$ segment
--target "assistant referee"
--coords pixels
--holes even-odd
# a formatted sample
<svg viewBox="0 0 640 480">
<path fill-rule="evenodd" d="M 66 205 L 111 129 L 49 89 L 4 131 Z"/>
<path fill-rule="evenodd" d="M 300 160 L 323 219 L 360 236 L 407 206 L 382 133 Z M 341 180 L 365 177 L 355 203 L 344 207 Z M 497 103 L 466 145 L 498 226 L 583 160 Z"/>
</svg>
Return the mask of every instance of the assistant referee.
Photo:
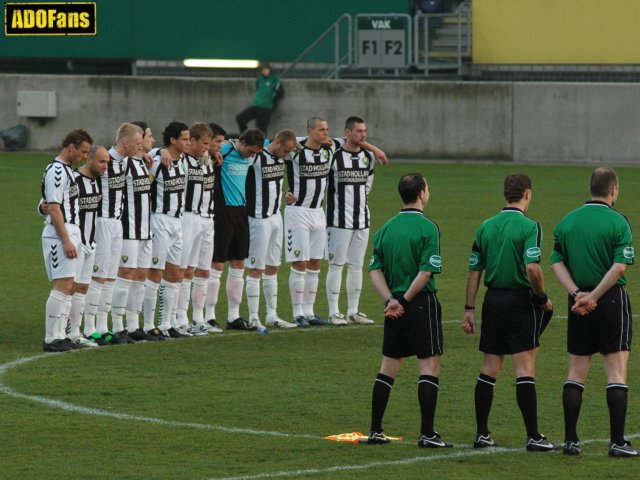
<svg viewBox="0 0 640 480">
<path fill-rule="evenodd" d="M 429 199 L 429 189 L 425 179 L 419 172 L 402 176 L 397 187 L 405 207 L 385 224 L 373 237 L 374 250 L 369 265 L 370 278 L 379 295 L 385 299 L 385 320 L 381 367 L 373 387 L 371 425 L 368 444 L 390 443 L 382 431 L 382 422 L 392 386 L 405 357 L 417 355 L 419 368 L 418 394 L 421 413 L 421 433 L 417 446 L 424 448 L 452 447 L 443 441 L 433 427 L 439 385 L 440 357 L 443 352 L 443 340 L 441 324 L 441 308 L 436 295 L 437 289 L 433 275 L 441 272 L 440 235 L 438 226 L 424 215 L 423 211 Z"/>
<path fill-rule="evenodd" d="M 628 390 L 627 381 L 627 367 L 632 335 L 632 314 L 624 275 L 627 266 L 634 262 L 631 227 L 626 217 L 612 208 L 618 198 L 619 180 L 613 169 L 602 167 L 593 171 L 590 181 L 591 201 L 565 215 L 554 231 L 555 241 L 551 259 L 553 271 L 569 294 L 567 345 L 569 356 L 569 371 L 563 390 L 563 402 L 565 421 L 565 439 L 563 453 L 574 456 L 582 452 L 576 430 L 585 382 L 589 371 L 592 355 L 599 352 L 604 356 L 604 366 L 607 379 L 606 396 L 610 417 L 610 434 L 609 455 L 615 457 L 635 457 L 639 454 L 624 437 Z"/>
<path fill-rule="evenodd" d="M 532 200 L 532 181 L 526 174 L 516 173 L 507 176 L 504 181 L 504 194 L 507 204 L 499 213 L 483 222 L 477 230 L 470 257 L 465 310 L 461 326 L 467 334 L 476 333 L 475 304 L 482 273 L 486 271 L 484 284 L 487 288 L 482 308 L 481 338 L 479 348 L 484 354 L 483 364 L 475 388 L 475 403 L 477 430 L 474 441 L 474 449 L 496 446 L 488 428 L 488 421 L 496 380 L 504 362 L 505 355 L 511 355 L 516 378 L 516 398 L 527 430 L 526 451 L 550 451 L 554 446 L 539 432 L 537 418 L 537 398 L 535 384 L 535 365 L 541 331 L 550 318 L 552 304 L 544 290 L 544 280 L 540 263 L 541 254 L 542 230 L 539 224 L 525 215 Z"/>
</svg>

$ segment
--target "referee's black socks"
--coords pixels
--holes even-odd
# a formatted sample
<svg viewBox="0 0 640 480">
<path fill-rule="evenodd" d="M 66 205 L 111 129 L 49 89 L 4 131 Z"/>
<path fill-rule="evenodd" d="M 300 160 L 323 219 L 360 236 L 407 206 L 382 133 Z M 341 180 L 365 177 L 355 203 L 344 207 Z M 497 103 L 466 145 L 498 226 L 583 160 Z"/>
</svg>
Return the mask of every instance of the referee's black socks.
<svg viewBox="0 0 640 480">
<path fill-rule="evenodd" d="M 392 387 L 394 383 L 394 379 L 379 372 L 373 385 L 372 401 L 371 424 L 370 431 L 378 432 L 382 432 L 382 420 L 385 412 Z"/>
<path fill-rule="evenodd" d="M 489 434 L 488 421 L 492 403 L 494 390 L 496 379 L 485 374 L 480 374 L 477 380 L 475 391 L 475 408 L 477 428 L 477 433 L 485 436 Z"/>
<path fill-rule="evenodd" d="M 565 440 L 576 442 L 579 440 L 577 434 L 577 424 L 580 412 L 582 401 L 582 396 L 584 389 L 584 384 L 571 380 L 567 380 L 564 385 L 563 390 L 563 402 L 565 429 Z"/>
<path fill-rule="evenodd" d="M 429 436 L 434 435 L 434 427 L 433 426 L 439 386 L 439 379 L 433 376 L 427 375 L 420 375 L 418 383 L 418 396 L 421 413 L 421 434 Z"/>
<path fill-rule="evenodd" d="M 613 383 L 606 386 L 606 395 L 610 416 L 610 429 L 611 441 L 618 445 L 625 445 L 624 430 L 627 408 L 628 386 L 624 384 Z"/>
<path fill-rule="evenodd" d="M 521 412 L 525 425 L 528 437 L 539 439 L 540 435 L 537 422 L 537 397 L 535 385 L 535 381 L 533 377 L 520 377 L 516 379 L 516 394 L 517 402 Z"/>
</svg>

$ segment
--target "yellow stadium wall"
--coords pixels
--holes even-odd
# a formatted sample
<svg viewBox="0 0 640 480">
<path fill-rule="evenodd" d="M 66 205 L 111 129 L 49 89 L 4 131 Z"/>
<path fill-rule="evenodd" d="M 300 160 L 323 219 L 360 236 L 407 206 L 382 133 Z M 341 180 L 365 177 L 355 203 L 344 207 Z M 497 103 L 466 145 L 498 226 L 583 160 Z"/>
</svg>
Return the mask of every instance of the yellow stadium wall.
<svg viewBox="0 0 640 480">
<path fill-rule="evenodd" d="M 473 62 L 477 64 L 640 64 L 640 0 L 473 0 Z"/>
</svg>

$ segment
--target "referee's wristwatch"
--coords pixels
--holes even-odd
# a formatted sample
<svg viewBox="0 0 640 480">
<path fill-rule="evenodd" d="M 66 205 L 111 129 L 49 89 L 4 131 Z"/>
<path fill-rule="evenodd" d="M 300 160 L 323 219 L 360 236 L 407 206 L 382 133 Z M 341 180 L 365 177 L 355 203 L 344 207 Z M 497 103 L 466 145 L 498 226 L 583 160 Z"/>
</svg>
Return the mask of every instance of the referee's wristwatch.
<svg viewBox="0 0 640 480">
<path fill-rule="evenodd" d="M 578 288 L 569 295 L 574 299 L 575 299 L 578 294 L 581 293 L 581 289 L 579 288 Z"/>
<path fill-rule="evenodd" d="M 393 296 L 393 295 L 389 295 L 385 300 L 385 308 L 389 303 L 394 297 Z"/>
</svg>

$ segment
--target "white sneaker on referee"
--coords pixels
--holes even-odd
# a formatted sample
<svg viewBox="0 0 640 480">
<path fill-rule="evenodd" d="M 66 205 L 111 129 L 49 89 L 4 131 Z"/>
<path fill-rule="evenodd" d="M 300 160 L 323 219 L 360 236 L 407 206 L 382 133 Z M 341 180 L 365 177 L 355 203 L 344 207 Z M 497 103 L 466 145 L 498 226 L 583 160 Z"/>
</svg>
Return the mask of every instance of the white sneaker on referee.
<svg viewBox="0 0 640 480">
<path fill-rule="evenodd" d="M 288 322 L 278 317 L 267 317 L 265 320 L 266 326 L 273 328 L 280 328 L 284 329 L 297 328 L 297 324 L 290 322 Z"/>
<path fill-rule="evenodd" d="M 344 315 L 340 313 L 335 313 L 331 315 L 329 320 L 332 325 L 337 326 L 347 325 L 347 320 L 346 320 Z"/>
<path fill-rule="evenodd" d="M 79 336 L 67 339 L 76 345 L 77 345 L 83 348 L 99 347 L 96 343 L 92 342 L 80 334 Z"/>
<path fill-rule="evenodd" d="M 351 315 L 348 316 L 349 323 L 364 324 L 372 324 L 376 323 L 365 314 L 361 312 L 356 312 L 355 314 Z"/>
</svg>

